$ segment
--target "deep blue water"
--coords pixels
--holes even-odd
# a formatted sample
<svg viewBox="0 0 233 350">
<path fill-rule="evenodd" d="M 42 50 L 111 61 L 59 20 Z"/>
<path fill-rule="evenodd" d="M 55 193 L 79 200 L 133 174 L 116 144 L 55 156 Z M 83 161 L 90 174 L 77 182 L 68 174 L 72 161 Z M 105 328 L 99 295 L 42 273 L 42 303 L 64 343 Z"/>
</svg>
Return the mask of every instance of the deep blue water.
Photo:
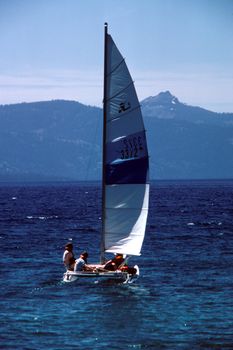
<svg viewBox="0 0 233 350">
<path fill-rule="evenodd" d="M 0 234 L 1 254 L 0 258 L 1 276 L 1 286 L 0 312 L 1 318 L 0 349 L 43 350 L 76 349 L 233 349 L 233 181 L 165 182 L 154 182 L 151 190 L 150 211 L 146 236 L 141 257 L 132 259 L 131 263 L 139 263 L 141 275 L 135 285 L 122 285 L 87 282 L 82 281 L 72 284 L 62 284 L 61 280 L 64 270 L 62 263 L 63 246 L 69 239 L 73 239 L 76 255 L 83 249 L 89 250 L 89 263 L 99 260 L 99 233 L 101 225 L 100 215 L 100 202 L 101 192 L 98 184 L 34 185 L 5 185 L 0 187 Z"/>
</svg>

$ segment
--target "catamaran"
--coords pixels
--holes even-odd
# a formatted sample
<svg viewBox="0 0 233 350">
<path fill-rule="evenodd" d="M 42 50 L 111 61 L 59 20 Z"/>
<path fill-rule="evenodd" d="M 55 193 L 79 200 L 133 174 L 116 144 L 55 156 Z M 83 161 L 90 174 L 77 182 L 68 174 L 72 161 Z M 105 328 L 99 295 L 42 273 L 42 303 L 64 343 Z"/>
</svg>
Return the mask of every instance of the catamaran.
<svg viewBox="0 0 233 350">
<path fill-rule="evenodd" d="M 105 22 L 104 35 L 104 87 L 103 110 L 103 144 L 102 167 L 102 227 L 100 253 L 100 265 L 105 263 L 105 253 L 122 254 L 125 258 L 125 265 L 129 257 L 141 255 L 141 250 L 144 238 L 148 213 L 149 201 L 149 160 L 147 146 L 146 135 L 140 106 L 132 79 L 124 59 L 119 51 L 112 38 L 108 33 L 108 26 Z M 120 280 L 124 283 L 132 283 L 139 275 L 139 266 L 134 266 L 136 272 L 131 273 L 125 269 L 119 269 L 115 271 L 102 271 L 97 269 L 93 271 L 82 271 L 78 272 L 68 271 L 64 274 L 63 282 L 71 282 L 81 278 L 110 279 Z"/>
</svg>

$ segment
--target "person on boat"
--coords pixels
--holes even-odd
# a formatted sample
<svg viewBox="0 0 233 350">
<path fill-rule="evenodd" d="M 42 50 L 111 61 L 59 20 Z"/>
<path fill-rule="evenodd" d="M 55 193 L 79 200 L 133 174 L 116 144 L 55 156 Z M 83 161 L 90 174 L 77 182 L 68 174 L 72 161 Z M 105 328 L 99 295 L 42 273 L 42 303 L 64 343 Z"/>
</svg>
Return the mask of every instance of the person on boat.
<svg viewBox="0 0 233 350">
<path fill-rule="evenodd" d="M 128 274 L 132 275 L 136 274 L 137 271 L 136 268 L 128 266 L 126 262 L 126 260 L 122 254 L 116 254 L 114 258 L 106 262 L 106 264 L 102 266 L 97 268 L 96 270 L 100 272 L 109 271 L 114 271 L 119 270 L 123 272 L 127 272 Z"/>
<path fill-rule="evenodd" d="M 63 256 L 63 262 L 67 270 L 71 270 L 72 271 L 74 269 L 75 259 L 73 251 L 73 244 L 69 242 L 65 245 L 65 250 Z"/>
<path fill-rule="evenodd" d="M 103 269 L 110 271 L 115 271 L 119 269 L 120 269 L 120 268 L 123 264 L 125 260 L 122 254 L 116 254 L 114 258 L 106 262 L 106 263 L 103 267 Z"/>
<path fill-rule="evenodd" d="M 75 260 L 74 268 L 74 272 L 85 271 L 94 271 L 95 269 L 96 268 L 92 266 L 87 264 L 88 253 L 85 251 L 83 252 L 82 252 L 79 258 Z"/>
</svg>

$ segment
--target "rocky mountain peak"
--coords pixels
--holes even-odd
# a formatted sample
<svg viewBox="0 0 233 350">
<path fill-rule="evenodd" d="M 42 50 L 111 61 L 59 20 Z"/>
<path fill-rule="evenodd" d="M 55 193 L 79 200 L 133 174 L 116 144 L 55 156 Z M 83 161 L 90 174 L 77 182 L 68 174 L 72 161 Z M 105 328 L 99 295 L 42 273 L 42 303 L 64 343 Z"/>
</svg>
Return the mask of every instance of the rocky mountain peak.
<svg viewBox="0 0 233 350">
<path fill-rule="evenodd" d="M 176 108 L 180 103 L 178 99 L 168 91 L 164 91 L 155 96 L 151 96 L 147 98 L 141 102 L 142 108 L 145 115 L 153 117 L 156 116 L 157 118 L 168 119 L 173 119 L 175 115 L 174 116 L 174 112 Z"/>
<path fill-rule="evenodd" d="M 170 91 L 163 91 L 165 92 L 160 92 L 159 94 L 155 96 L 151 96 L 142 101 L 142 105 L 148 105 L 146 104 L 155 105 L 174 105 L 178 103 L 180 103 L 179 102 L 178 98 L 171 94 Z"/>
</svg>

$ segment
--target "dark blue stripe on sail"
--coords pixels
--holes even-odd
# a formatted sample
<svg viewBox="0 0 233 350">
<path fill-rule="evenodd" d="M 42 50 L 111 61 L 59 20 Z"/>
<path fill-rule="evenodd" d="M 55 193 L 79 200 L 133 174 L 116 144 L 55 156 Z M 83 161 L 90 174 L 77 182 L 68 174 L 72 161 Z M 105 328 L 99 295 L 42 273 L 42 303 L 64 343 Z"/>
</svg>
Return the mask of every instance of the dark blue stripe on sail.
<svg viewBox="0 0 233 350">
<path fill-rule="evenodd" d="M 107 164 L 106 167 L 106 174 L 105 183 L 106 185 L 119 184 L 143 184 L 147 182 L 148 164 L 148 157 L 144 157 L 146 158 L 142 158 L 131 160 L 130 160 L 115 164 Z"/>
</svg>

